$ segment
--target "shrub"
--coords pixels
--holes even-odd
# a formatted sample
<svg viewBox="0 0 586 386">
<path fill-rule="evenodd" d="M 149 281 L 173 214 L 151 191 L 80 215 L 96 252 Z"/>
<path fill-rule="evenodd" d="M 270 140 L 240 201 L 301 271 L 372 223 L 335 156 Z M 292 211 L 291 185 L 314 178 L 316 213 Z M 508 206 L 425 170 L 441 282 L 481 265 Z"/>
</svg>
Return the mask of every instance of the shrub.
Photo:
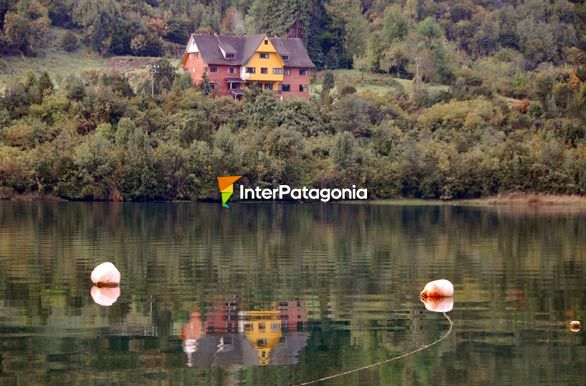
<svg viewBox="0 0 586 386">
<path fill-rule="evenodd" d="M 79 43 L 78 39 L 71 31 L 67 31 L 63 36 L 61 40 L 61 46 L 64 50 L 68 52 L 72 52 L 76 51 L 79 47 Z"/>
</svg>

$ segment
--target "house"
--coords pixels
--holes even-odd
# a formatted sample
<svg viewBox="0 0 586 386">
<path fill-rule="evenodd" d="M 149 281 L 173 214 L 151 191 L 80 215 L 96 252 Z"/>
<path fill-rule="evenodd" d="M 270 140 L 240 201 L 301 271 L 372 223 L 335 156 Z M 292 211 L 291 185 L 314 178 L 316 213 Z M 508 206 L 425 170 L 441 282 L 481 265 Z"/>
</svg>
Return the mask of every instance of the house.
<svg viewBox="0 0 586 386">
<path fill-rule="evenodd" d="M 221 95 L 232 96 L 236 99 L 240 99 L 245 89 L 254 86 L 274 92 L 280 99 L 296 98 L 309 99 L 310 95 L 309 90 L 310 78 L 315 67 L 311 60 L 301 38 L 285 38 L 269 37 L 263 34 L 244 36 L 197 34 L 192 34 L 188 42 L 180 65 L 190 73 L 195 84 L 201 84 L 204 72 L 206 73 L 215 95 Z"/>
</svg>

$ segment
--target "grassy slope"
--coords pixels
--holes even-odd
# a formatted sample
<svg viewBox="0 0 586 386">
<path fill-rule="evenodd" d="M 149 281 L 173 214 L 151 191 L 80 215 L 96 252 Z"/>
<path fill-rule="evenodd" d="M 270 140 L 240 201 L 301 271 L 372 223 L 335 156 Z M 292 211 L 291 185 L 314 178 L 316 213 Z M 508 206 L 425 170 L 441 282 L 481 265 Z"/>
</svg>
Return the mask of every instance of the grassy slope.
<svg viewBox="0 0 586 386">
<path fill-rule="evenodd" d="M 51 26 L 49 30 L 50 36 L 48 45 L 44 50 L 44 54 L 36 57 L 8 56 L 0 56 L 0 91 L 12 82 L 21 80 L 29 70 L 37 74 L 47 71 L 55 83 L 59 86 L 68 75 L 78 75 L 87 71 L 100 71 L 112 69 L 111 63 L 126 59 L 135 62 L 128 71 L 130 76 L 138 77 L 147 70 L 148 64 L 159 58 L 128 57 L 102 58 L 95 52 L 82 45 L 77 51 L 69 53 L 60 48 L 60 40 L 67 30 Z M 173 59 L 169 61 L 174 65 L 179 65 L 179 59 Z M 123 68 L 115 68 L 123 72 Z"/>
<path fill-rule="evenodd" d="M 345 84 L 352 85 L 359 92 L 363 92 L 367 91 L 383 95 L 396 89 L 393 83 L 398 82 L 408 94 L 412 93 L 413 87 L 413 80 L 407 79 L 395 78 L 387 74 L 379 74 L 363 73 L 357 70 L 352 70 L 338 69 L 333 71 L 336 84 Z M 321 91 L 324 72 L 320 72 L 315 83 L 314 83 L 311 91 L 313 95 L 318 96 Z M 435 91 L 448 90 L 448 85 L 430 84 L 423 84 L 429 91 Z"/>
<path fill-rule="evenodd" d="M 36 57 L 26 57 L 16 56 L 0 57 L 0 89 L 4 89 L 9 82 L 21 80 L 28 70 L 38 73 L 46 70 L 58 84 L 68 75 L 73 74 L 79 74 L 85 71 L 101 69 L 107 67 L 108 63 L 108 59 L 103 59 L 96 53 L 90 51 L 87 47 L 82 47 L 75 52 L 69 53 L 61 49 L 59 42 L 66 30 L 59 28 L 49 28 L 50 35 L 48 47 L 45 48 L 44 54 Z"/>
</svg>

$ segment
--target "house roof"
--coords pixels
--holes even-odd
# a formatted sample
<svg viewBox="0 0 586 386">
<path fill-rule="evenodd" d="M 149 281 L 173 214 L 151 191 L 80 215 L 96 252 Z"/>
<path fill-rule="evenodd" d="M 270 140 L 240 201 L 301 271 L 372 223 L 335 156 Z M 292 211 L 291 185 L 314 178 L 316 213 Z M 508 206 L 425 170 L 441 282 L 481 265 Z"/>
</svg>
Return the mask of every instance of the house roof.
<svg viewBox="0 0 586 386">
<path fill-rule="evenodd" d="M 286 67 L 315 67 L 309 56 L 302 39 L 298 38 L 287 38 L 271 37 L 270 40 L 283 59 Z M 288 56 L 288 60 L 284 58 Z"/>
<path fill-rule="evenodd" d="M 265 34 L 261 34 L 244 36 L 224 35 L 191 34 L 201 54 L 202 58 L 207 64 L 226 65 L 243 65 L 247 63 L 266 36 Z M 286 38 L 270 37 L 269 39 L 275 48 L 283 58 L 286 67 L 314 67 L 302 40 L 298 38 Z M 222 50 L 227 54 L 233 54 L 235 58 L 225 58 L 222 52 Z"/>
<path fill-rule="evenodd" d="M 204 61 L 209 64 L 238 65 L 242 65 L 246 63 L 254 53 L 266 35 L 261 34 L 248 36 L 214 35 L 195 34 L 192 35 Z M 234 58 L 225 58 L 221 51 L 222 48 L 228 54 L 234 54 Z"/>
</svg>

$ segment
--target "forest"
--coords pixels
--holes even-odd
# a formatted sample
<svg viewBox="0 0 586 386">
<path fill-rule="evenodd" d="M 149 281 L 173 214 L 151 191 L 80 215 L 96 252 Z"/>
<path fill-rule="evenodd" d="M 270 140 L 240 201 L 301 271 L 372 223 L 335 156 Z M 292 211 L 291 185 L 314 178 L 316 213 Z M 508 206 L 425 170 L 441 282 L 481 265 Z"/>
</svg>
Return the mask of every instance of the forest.
<svg viewBox="0 0 586 386">
<path fill-rule="evenodd" d="M 0 0 L 0 57 L 20 57 L 22 62 L 45 55 L 53 28 L 66 29 L 59 44 L 68 53 L 85 47 L 104 57 L 123 55 L 157 57 L 157 72 L 133 82 L 123 72 L 107 69 L 59 78 L 41 68 L 5 85 L 0 100 L 0 196 L 8 198 L 18 194 L 48 195 L 77 200 L 194 200 L 218 198 L 216 176 L 243 175 L 243 183 L 266 188 L 281 183 L 293 186 L 344 187 L 354 184 L 368 188 L 371 198 L 408 197 L 454 199 L 480 197 L 516 190 L 567 194 L 586 194 L 586 6 L 578 1 L 425 1 L 345 0 L 223 1 L 161 0 L 138 1 Z M 209 96 L 209 85 L 196 86 L 172 63 L 192 32 L 237 34 L 260 33 L 303 38 L 317 68 L 311 101 L 277 101 L 272 94 L 250 89 L 242 102 Z M 358 86 L 373 78 L 384 92 Z M 410 78 L 412 87 L 406 87 L 402 80 Z"/>
</svg>

